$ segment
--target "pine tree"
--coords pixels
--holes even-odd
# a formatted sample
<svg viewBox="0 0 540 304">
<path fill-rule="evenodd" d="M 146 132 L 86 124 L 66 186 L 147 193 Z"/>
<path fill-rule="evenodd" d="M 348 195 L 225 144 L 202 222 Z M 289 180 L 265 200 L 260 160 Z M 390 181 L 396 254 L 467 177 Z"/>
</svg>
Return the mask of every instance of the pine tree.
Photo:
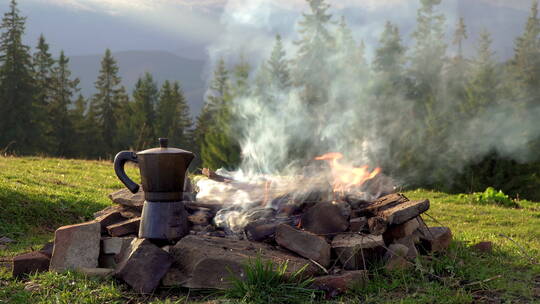
<svg viewBox="0 0 540 304">
<path fill-rule="evenodd" d="M 69 109 L 73 102 L 72 97 L 78 90 L 79 78 L 71 79 L 71 72 L 68 67 L 69 59 L 65 55 L 63 51 L 61 51 L 57 64 L 54 66 L 51 77 L 51 93 L 48 112 L 51 119 L 51 134 L 54 139 L 55 146 L 54 153 L 60 156 L 72 156 L 76 153 L 72 149 L 71 144 L 75 137 L 72 131 L 73 126 L 69 116 Z"/>
<path fill-rule="evenodd" d="M 410 64 L 409 73 L 416 84 L 411 93 L 421 104 L 424 109 L 423 113 L 429 112 L 432 106 L 441 82 L 441 74 L 444 62 L 446 47 L 444 36 L 444 31 L 445 17 L 435 11 L 436 6 L 440 4 L 441 0 L 421 0 L 422 7 L 418 10 L 417 23 L 417 28 L 412 36 L 415 42 L 410 59 Z"/>
<path fill-rule="evenodd" d="M 382 74 L 389 80 L 390 84 L 389 90 L 394 91 L 395 89 L 395 84 L 399 84 L 403 76 L 403 72 L 405 60 L 405 48 L 401 41 L 399 30 L 397 26 L 388 21 L 385 25 L 385 28 L 379 41 L 379 46 L 375 52 L 374 64 L 373 65 L 375 71 Z"/>
<path fill-rule="evenodd" d="M 37 47 L 33 57 L 33 66 L 36 90 L 35 103 L 40 115 L 37 119 L 42 136 L 40 138 L 40 145 L 43 149 L 43 152 L 53 153 L 55 152 L 51 129 L 54 118 L 49 115 L 49 105 L 52 92 L 52 71 L 55 61 L 49 51 L 49 46 L 46 42 L 42 33 L 39 38 Z"/>
<path fill-rule="evenodd" d="M 39 139 L 41 135 L 38 120 L 42 115 L 38 112 L 43 110 L 34 99 L 36 91 L 32 70 L 32 65 L 29 47 L 23 44 L 22 40 L 25 29 L 25 17 L 20 16 L 16 0 L 11 0 L 9 11 L 4 14 L 0 28 L 2 32 L 0 39 L 0 109 L 0 149 L 27 154 L 39 151 Z"/>
<path fill-rule="evenodd" d="M 291 77 L 285 50 L 282 41 L 281 36 L 278 34 L 275 39 L 275 43 L 270 57 L 266 62 L 265 68 L 269 76 L 269 83 L 270 87 L 282 91 L 287 90 L 291 85 Z"/>
<path fill-rule="evenodd" d="M 143 77 L 140 77 L 136 83 L 133 94 L 134 104 L 134 125 L 138 127 L 137 140 L 135 145 L 136 149 L 141 149 L 152 144 L 156 141 L 156 108 L 159 94 L 156 82 L 155 83 L 151 74 L 146 72 Z"/>
<path fill-rule="evenodd" d="M 515 94 L 520 99 L 532 104 L 540 104 L 540 28 L 540 20 L 538 14 L 538 1 L 533 1 L 530 14 L 526 24 L 524 33 L 516 39 L 515 54 L 511 64 L 512 66 L 515 78 L 515 88 L 519 91 Z"/>
<path fill-rule="evenodd" d="M 88 133 L 86 121 L 87 101 L 82 94 L 79 94 L 77 98 L 73 104 L 74 106 L 69 110 L 69 114 L 70 124 L 72 127 L 72 131 L 73 137 L 70 145 L 72 148 L 73 154 L 72 156 L 80 158 L 81 157 L 90 157 L 90 155 L 86 154 L 87 149 L 88 149 L 86 140 L 92 135 Z"/>
<path fill-rule="evenodd" d="M 160 91 L 159 99 L 157 109 L 157 134 L 161 137 L 167 137 L 172 145 L 188 150 L 192 148 L 193 145 L 191 135 L 192 122 L 188 106 L 182 90 L 178 82 L 172 84 L 168 81 L 165 81 Z"/>
<path fill-rule="evenodd" d="M 450 58 L 448 66 L 445 72 L 446 82 L 446 94 L 449 101 L 447 107 L 448 112 L 453 114 L 457 119 L 461 119 L 458 115 L 459 109 L 458 109 L 460 102 L 467 99 L 466 87 L 467 85 L 469 70 L 468 62 L 463 55 L 463 43 L 468 38 L 466 26 L 463 18 L 460 18 L 456 26 L 453 39 L 453 43 L 457 48 L 457 54 L 452 58 Z"/>
<path fill-rule="evenodd" d="M 466 89 L 467 95 L 461 110 L 464 115 L 471 117 L 484 110 L 495 103 L 498 98 L 497 94 L 500 87 L 501 80 L 499 76 L 500 72 L 497 67 L 497 63 L 494 58 L 494 53 L 491 49 L 492 40 L 489 32 L 484 28 L 480 34 L 478 43 L 476 56 L 473 58 L 471 66 L 471 77 Z"/>
<path fill-rule="evenodd" d="M 117 137 L 117 122 L 120 106 L 118 102 L 118 96 L 120 88 L 121 79 L 118 75 L 118 66 L 109 49 L 107 49 L 101 63 L 100 73 L 96 82 L 95 86 L 98 92 L 93 97 L 91 106 L 95 113 L 95 118 L 100 130 L 99 132 L 104 143 L 101 145 L 102 155 L 107 155 L 112 156 L 115 151 L 115 141 Z"/>
<path fill-rule="evenodd" d="M 304 99 L 306 103 L 313 106 L 314 113 L 317 111 L 316 106 L 326 102 L 328 93 L 326 88 L 323 84 L 328 83 L 333 76 L 332 70 L 328 65 L 328 61 L 324 59 L 329 57 L 333 54 L 334 39 L 329 28 L 332 24 L 331 20 L 332 16 L 328 13 L 329 5 L 323 0 L 307 0 L 310 8 L 310 13 L 303 13 L 303 18 L 299 23 L 299 33 L 302 39 L 295 42 L 298 47 L 297 56 L 295 60 L 294 79 L 295 85 L 301 87 L 304 92 Z"/>
<path fill-rule="evenodd" d="M 118 131 L 116 135 L 116 139 L 115 144 L 117 150 L 135 149 L 134 147 L 136 143 L 139 129 L 136 124 L 136 120 L 134 116 L 135 110 L 135 106 L 133 102 L 131 102 L 128 94 L 124 86 L 121 86 L 115 96 L 115 101 L 118 105 L 118 116 L 117 125 Z"/>
<path fill-rule="evenodd" d="M 198 133 L 202 133 L 204 137 L 201 148 L 201 157 L 203 166 L 213 169 L 224 168 L 231 169 L 236 167 L 240 161 L 240 148 L 232 131 L 233 118 L 232 113 L 232 98 L 229 80 L 229 73 L 225 66 L 224 60 L 221 58 L 214 72 L 214 78 L 211 84 L 210 89 L 211 93 L 208 98 L 206 108 L 204 113 L 208 121 L 198 121 L 198 126 L 203 128 Z"/>
</svg>

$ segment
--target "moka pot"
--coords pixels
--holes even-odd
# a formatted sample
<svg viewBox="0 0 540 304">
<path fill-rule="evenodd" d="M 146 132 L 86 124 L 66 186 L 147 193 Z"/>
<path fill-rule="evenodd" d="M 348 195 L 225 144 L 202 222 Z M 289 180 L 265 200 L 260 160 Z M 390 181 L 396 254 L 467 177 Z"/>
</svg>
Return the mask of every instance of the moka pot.
<svg viewBox="0 0 540 304">
<path fill-rule="evenodd" d="M 188 234 L 187 212 L 182 201 L 184 194 L 184 188 L 188 167 L 194 157 L 194 153 L 180 149 L 168 147 L 168 138 L 159 138 L 160 147 L 146 150 L 140 152 L 124 151 L 117 153 L 114 162 L 115 173 L 125 186 L 133 193 L 138 193 L 140 186 L 129 178 L 125 172 L 124 166 L 127 161 L 138 163 L 141 177 L 141 183 L 145 198 L 139 231 L 139 238 L 145 238 L 157 240 L 175 241 Z"/>
</svg>

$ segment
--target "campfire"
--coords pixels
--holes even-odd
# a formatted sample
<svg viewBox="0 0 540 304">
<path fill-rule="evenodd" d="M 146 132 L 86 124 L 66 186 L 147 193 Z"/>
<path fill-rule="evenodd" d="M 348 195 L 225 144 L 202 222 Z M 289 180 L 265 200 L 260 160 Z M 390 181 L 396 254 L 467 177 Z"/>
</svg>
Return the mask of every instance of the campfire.
<svg viewBox="0 0 540 304">
<path fill-rule="evenodd" d="M 383 266 L 388 269 L 404 269 L 412 266 L 417 255 L 446 251 L 452 237 L 449 227 L 427 227 L 421 215 L 429 209 L 429 200 L 410 200 L 404 195 L 397 192 L 394 184 L 381 168 L 348 165 L 341 153 L 328 153 L 314 158 L 317 169 L 314 174 L 281 176 L 273 175 L 245 176 L 240 172 L 214 171 L 205 168 L 193 184 L 188 179 L 184 195 L 184 203 L 187 213 L 188 234 L 177 240 L 156 242 L 150 239 L 138 238 L 145 193 L 141 190 L 134 194 L 125 189 L 112 193 L 110 197 L 115 204 L 95 214 L 95 221 L 59 228 L 56 232 L 49 270 L 77 269 L 93 274 L 113 275 L 122 280 L 139 292 L 148 293 L 160 285 L 223 289 L 231 285 L 227 279 L 232 274 L 242 277 L 245 263 L 257 257 L 280 264 L 288 262 L 288 271 L 293 272 L 305 267 L 304 275 L 316 277 L 312 287 L 326 291 L 329 296 L 345 291 L 344 281 L 367 280 L 370 269 Z M 14 275 L 20 275 L 28 271 L 28 265 L 14 258 Z"/>
</svg>

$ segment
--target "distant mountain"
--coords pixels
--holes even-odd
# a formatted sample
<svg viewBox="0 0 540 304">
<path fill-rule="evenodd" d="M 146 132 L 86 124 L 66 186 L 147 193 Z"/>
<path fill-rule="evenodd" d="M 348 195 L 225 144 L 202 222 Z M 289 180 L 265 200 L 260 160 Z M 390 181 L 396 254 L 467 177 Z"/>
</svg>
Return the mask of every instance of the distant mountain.
<svg viewBox="0 0 540 304">
<path fill-rule="evenodd" d="M 205 91 L 205 81 L 203 76 L 205 65 L 205 60 L 190 59 L 184 58 L 169 52 L 163 51 L 125 51 L 121 52 L 113 52 L 113 56 L 117 61 L 122 82 L 131 95 L 138 78 L 146 72 L 150 72 L 160 87 L 165 80 L 175 81 L 179 81 L 183 89 L 193 114 L 199 113 L 203 103 L 203 99 Z M 97 55 L 70 56 L 70 67 L 74 76 L 79 78 L 81 82 L 80 84 L 81 92 L 84 96 L 89 97 L 96 92 L 94 84 L 97 78 L 101 66 L 100 64 L 103 54 L 95 54 Z"/>
</svg>

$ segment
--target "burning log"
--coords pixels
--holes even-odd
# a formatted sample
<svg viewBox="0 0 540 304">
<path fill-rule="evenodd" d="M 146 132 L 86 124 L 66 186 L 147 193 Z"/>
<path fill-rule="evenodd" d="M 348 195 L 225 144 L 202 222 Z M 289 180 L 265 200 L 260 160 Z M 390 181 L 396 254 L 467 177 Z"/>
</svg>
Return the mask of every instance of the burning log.
<svg viewBox="0 0 540 304">
<path fill-rule="evenodd" d="M 202 170 L 202 174 L 208 177 L 208 178 L 218 182 L 230 182 L 233 180 L 231 179 L 218 174 L 214 171 L 211 170 L 207 168 L 203 168 Z"/>
</svg>

